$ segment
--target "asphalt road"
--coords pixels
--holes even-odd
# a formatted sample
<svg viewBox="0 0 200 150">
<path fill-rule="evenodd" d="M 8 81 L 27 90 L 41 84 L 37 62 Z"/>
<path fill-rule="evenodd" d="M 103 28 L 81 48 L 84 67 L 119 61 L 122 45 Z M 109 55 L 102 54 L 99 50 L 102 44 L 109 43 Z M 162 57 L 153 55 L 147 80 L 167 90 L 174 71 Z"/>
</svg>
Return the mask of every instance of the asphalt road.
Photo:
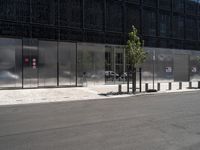
<svg viewBox="0 0 200 150">
<path fill-rule="evenodd" d="M 142 96 L 120 99 L 95 100 L 74 102 L 43 104 L 16 106 L 0 107 L 0 150 L 200 150 L 200 93 L 192 92 L 193 93 L 171 94 Z"/>
</svg>

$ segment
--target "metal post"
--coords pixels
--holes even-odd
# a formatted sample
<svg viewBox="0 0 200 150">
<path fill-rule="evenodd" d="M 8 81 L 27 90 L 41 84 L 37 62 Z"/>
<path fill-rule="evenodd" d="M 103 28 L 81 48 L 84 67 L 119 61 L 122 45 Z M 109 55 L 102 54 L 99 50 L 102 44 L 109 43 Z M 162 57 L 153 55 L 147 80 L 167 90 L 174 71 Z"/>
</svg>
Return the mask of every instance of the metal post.
<svg viewBox="0 0 200 150">
<path fill-rule="evenodd" d="M 140 82 L 139 80 L 140 84 L 139 82 L 140 86 L 140 94 L 142 91 L 142 68 L 139 68 L 139 78 Z"/>
<path fill-rule="evenodd" d="M 167 90 L 172 90 L 172 84 L 173 83 L 169 82 L 169 89 Z"/>
<path fill-rule="evenodd" d="M 190 80 L 189 85 L 189 89 L 193 88 L 192 87 L 192 82 Z"/>
<path fill-rule="evenodd" d="M 153 89 L 155 89 L 155 49 L 153 52 Z"/>
<path fill-rule="evenodd" d="M 145 83 L 145 90 L 147 93 L 148 89 L 148 83 Z"/>
<path fill-rule="evenodd" d="M 157 90 L 160 91 L 160 83 L 157 83 Z"/>
<path fill-rule="evenodd" d="M 118 86 L 118 93 L 121 94 L 122 92 L 122 85 L 120 83 Z"/>
<path fill-rule="evenodd" d="M 200 81 L 198 81 L 198 87 L 200 90 Z"/>
<path fill-rule="evenodd" d="M 179 90 L 182 90 L 182 82 L 179 82 Z"/>
<path fill-rule="evenodd" d="M 129 88 L 130 90 L 129 83 L 130 85 L 129 80 L 129 69 L 128 67 L 127 78 L 127 93 L 129 93 Z"/>
</svg>

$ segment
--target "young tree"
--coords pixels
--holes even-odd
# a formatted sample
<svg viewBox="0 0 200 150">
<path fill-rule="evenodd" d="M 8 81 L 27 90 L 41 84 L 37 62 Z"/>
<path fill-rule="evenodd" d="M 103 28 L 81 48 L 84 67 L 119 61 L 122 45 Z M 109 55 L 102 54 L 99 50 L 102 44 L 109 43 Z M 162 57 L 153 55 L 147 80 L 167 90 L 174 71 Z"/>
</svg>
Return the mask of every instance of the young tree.
<svg viewBox="0 0 200 150">
<path fill-rule="evenodd" d="M 130 65 L 128 69 L 128 76 L 130 71 L 132 72 L 132 92 L 135 93 L 136 91 L 136 67 L 137 67 L 143 63 L 145 61 L 147 54 L 144 50 L 143 47 L 143 43 L 138 35 L 137 29 L 133 26 L 132 25 L 132 30 L 129 34 L 129 40 L 127 41 L 126 50 L 126 56 L 128 64 Z M 129 79 L 129 76 L 128 77 Z M 128 86 L 129 88 L 129 85 Z"/>
</svg>

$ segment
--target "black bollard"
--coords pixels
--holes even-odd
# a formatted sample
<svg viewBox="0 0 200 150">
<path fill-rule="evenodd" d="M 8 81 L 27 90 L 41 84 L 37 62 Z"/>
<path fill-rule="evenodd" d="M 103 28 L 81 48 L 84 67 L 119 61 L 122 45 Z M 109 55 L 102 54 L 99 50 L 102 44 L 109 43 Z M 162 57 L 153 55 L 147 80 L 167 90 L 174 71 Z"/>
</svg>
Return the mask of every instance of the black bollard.
<svg viewBox="0 0 200 150">
<path fill-rule="evenodd" d="M 122 85 L 120 83 L 118 86 L 118 93 L 121 94 L 122 92 Z"/>
<path fill-rule="evenodd" d="M 189 89 L 193 88 L 192 87 L 192 82 L 190 80 L 189 85 Z"/>
<path fill-rule="evenodd" d="M 198 87 L 200 90 L 200 81 L 198 81 Z"/>
<path fill-rule="evenodd" d="M 168 90 L 172 90 L 172 84 L 173 83 L 169 82 L 169 86 Z"/>
<path fill-rule="evenodd" d="M 160 85 L 162 84 L 158 83 L 157 84 L 157 90 L 160 91 Z"/>
<path fill-rule="evenodd" d="M 148 83 L 145 83 L 145 91 L 148 92 Z"/>
<path fill-rule="evenodd" d="M 179 82 L 179 90 L 182 90 L 182 82 Z"/>
</svg>

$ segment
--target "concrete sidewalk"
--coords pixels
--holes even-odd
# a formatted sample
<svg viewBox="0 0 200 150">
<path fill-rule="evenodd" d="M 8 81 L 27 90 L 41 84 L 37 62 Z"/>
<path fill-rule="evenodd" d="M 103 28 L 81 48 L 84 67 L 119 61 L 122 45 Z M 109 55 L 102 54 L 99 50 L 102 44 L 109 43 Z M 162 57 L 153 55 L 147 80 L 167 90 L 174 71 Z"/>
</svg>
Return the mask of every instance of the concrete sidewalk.
<svg viewBox="0 0 200 150">
<path fill-rule="evenodd" d="M 113 93 L 117 93 L 118 91 L 118 85 L 99 85 L 97 86 L 86 87 L 68 88 L 59 88 L 37 89 L 31 89 L 9 90 L 0 90 L 0 105 L 9 105 L 24 104 L 41 103 L 56 102 L 67 101 L 88 100 L 95 99 L 116 98 L 133 96 L 132 94 L 114 95 L 111 94 Z M 188 83 L 183 83 L 183 88 L 182 90 L 178 90 L 178 83 L 172 83 L 172 90 L 168 91 L 168 83 L 161 83 L 161 91 L 152 94 L 165 93 L 174 92 L 178 92 L 195 91 L 199 89 L 188 89 Z M 127 87 L 125 83 L 123 86 L 122 84 L 122 92 L 127 92 Z M 145 88 L 145 84 L 142 85 L 143 92 L 141 93 L 136 93 L 136 95 L 146 94 L 148 94 L 144 92 Z M 197 87 L 197 82 L 193 83 L 193 87 Z M 149 84 L 149 88 L 152 88 L 152 84 Z M 109 94 L 106 96 L 104 95 Z M 155 88 L 157 88 L 156 85 Z M 130 91 L 131 93 L 131 88 Z"/>
</svg>

